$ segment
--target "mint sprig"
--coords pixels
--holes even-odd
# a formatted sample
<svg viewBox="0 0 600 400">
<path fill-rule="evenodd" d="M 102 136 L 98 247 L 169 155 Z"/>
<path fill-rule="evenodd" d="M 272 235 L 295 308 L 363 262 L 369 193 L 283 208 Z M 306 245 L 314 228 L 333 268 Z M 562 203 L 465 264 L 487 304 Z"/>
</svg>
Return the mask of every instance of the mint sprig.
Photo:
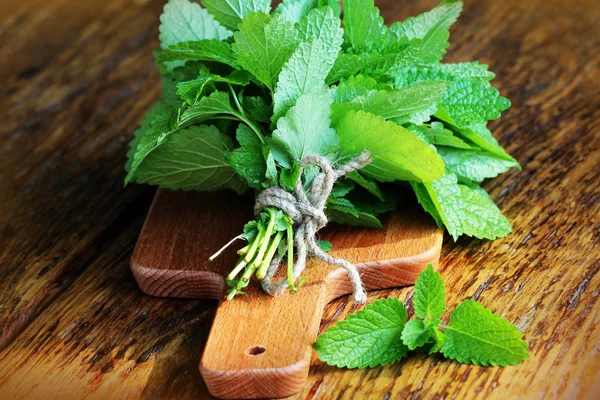
<svg viewBox="0 0 600 400">
<path fill-rule="evenodd" d="M 439 273 L 429 264 L 416 281 L 413 302 L 416 318 L 406 322 L 406 311 L 403 304 L 397 298 L 389 298 L 376 301 L 361 311 L 334 325 L 318 338 L 313 347 L 317 350 L 320 359 L 332 365 L 350 368 L 363 368 L 367 366 L 386 365 L 398 360 L 406 355 L 408 350 L 425 349 L 431 354 L 438 352 L 461 363 L 497 366 L 516 365 L 529 358 L 527 345 L 518 329 L 508 321 L 493 313 L 474 300 L 465 300 L 452 311 L 449 326 L 443 325 L 440 320 L 445 310 L 445 288 Z M 381 349 L 396 349 L 393 354 Z"/>
</svg>

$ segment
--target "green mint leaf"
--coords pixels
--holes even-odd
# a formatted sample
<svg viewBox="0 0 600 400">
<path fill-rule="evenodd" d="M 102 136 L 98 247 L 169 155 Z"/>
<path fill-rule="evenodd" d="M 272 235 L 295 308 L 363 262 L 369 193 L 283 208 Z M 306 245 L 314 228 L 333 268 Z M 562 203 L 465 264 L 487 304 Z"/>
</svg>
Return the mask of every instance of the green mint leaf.
<svg viewBox="0 0 600 400">
<path fill-rule="evenodd" d="M 455 240 L 462 234 L 479 238 L 493 240 L 500 237 L 504 237 L 512 231 L 510 224 L 484 190 L 475 185 L 469 185 L 459 184 L 456 175 L 447 172 L 444 176 L 430 183 L 423 184 L 423 188 L 415 191 L 421 203 L 429 203 L 428 207 L 424 207 L 426 211 L 430 211 L 429 206 L 435 208 L 434 218 L 441 220 Z M 411 183 L 414 189 L 420 184 Z M 424 196 L 428 196 L 429 200 L 423 200 Z"/>
<path fill-rule="evenodd" d="M 369 53 L 360 53 L 362 54 L 371 54 L 371 59 L 367 67 L 362 70 L 381 81 L 385 81 L 389 78 L 391 82 L 398 73 L 420 62 L 422 43 L 421 39 L 415 39 L 409 40 L 405 39 L 399 40 L 395 40 L 388 42 L 378 42 L 370 46 Z"/>
<path fill-rule="evenodd" d="M 383 227 L 380 220 L 371 212 L 359 210 L 349 199 L 332 197 L 328 199 L 327 206 L 327 216 L 330 221 L 353 226 L 361 226 L 378 229 Z"/>
<path fill-rule="evenodd" d="M 275 121 L 285 114 L 289 108 L 295 104 L 297 99 L 303 94 L 308 93 L 314 89 L 324 87 L 324 81 L 332 65 L 335 58 L 328 57 L 327 46 L 319 40 L 315 39 L 311 39 L 300 44 L 297 49 L 283 67 L 274 95 L 274 115 L 273 120 Z"/>
<path fill-rule="evenodd" d="M 495 75 L 488 71 L 486 65 L 474 62 L 459 64 L 441 64 L 429 67 L 414 67 L 402 70 L 395 74 L 395 84 L 397 88 L 410 86 L 417 82 L 449 81 L 453 82 L 448 88 L 436 115 L 439 119 L 461 128 L 467 127 L 472 124 L 485 123 L 489 120 L 498 118 L 501 112 L 510 107 L 510 102 L 505 98 L 500 96 L 497 90 L 490 86 L 489 82 Z"/>
<path fill-rule="evenodd" d="M 426 323 L 422 320 L 418 319 L 412 319 L 406 323 L 401 335 L 402 343 L 410 350 L 415 350 L 415 349 L 423 346 L 429 342 L 434 340 L 435 334 L 435 328 L 431 325 Z"/>
<path fill-rule="evenodd" d="M 415 314 L 420 318 L 432 321 L 441 318 L 445 310 L 445 289 L 444 284 L 439 272 L 435 271 L 430 263 L 424 271 L 420 273 L 418 278 L 415 283 L 414 295 L 413 300 Z"/>
<path fill-rule="evenodd" d="M 359 212 L 356 208 L 348 199 L 342 198 L 337 198 L 333 197 L 328 200 L 327 207 L 328 213 L 335 211 L 339 211 L 352 216 L 355 218 L 359 218 Z"/>
<path fill-rule="evenodd" d="M 211 84 L 218 83 L 228 83 L 233 85 L 244 86 L 248 85 L 251 79 L 251 75 L 244 71 L 234 71 L 228 76 L 224 77 L 214 74 L 204 72 L 200 74 L 200 76 L 193 80 L 178 83 L 176 92 L 179 98 L 189 104 L 193 104 L 199 97 L 203 95 L 205 88 Z"/>
<path fill-rule="evenodd" d="M 488 82 L 495 77 L 494 73 L 488 70 L 488 66 L 477 62 L 451 64 L 450 63 L 436 64 L 415 67 L 415 66 L 399 71 L 395 74 L 395 86 L 398 88 L 410 86 L 417 82 L 452 81 L 459 81 L 465 79 L 483 82 Z"/>
<path fill-rule="evenodd" d="M 227 160 L 235 172 L 253 189 L 262 189 L 265 180 L 266 168 L 266 164 L 262 154 L 262 150 L 260 146 L 254 147 L 241 147 L 233 151 L 227 156 Z"/>
<path fill-rule="evenodd" d="M 347 42 L 354 48 L 359 48 L 371 42 L 386 40 L 388 36 L 388 32 L 383 19 L 380 15 L 379 10 L 374 4 L 374 0 L 343 0 L 343 22 L 345 29 Z"/>
<path fill-rule="evenodd" d="M 491 132 L 487 129 L 486 124 L 474 124 L 470 125 L 466 128 L 458 128 L 446 123 L 447 127 L 457 136 L 473 144 L 477 147 L 494 155 L 499 158 L 516 163 L 518 162 L 506 152 L 493 136 Z"/>
<path fill-rule="evenodd" d="M 425 141 L 430 144 L 437 146 L 441 146 L 450 147 L 458 149 L 472 149 L 473 147 L 460 138 L 456 136 L 449 130 L 445 128 L 443 123 L 435 121 L 430 124 L 426 124 L 418 126 L 414 125 L 409 126 L 408 129 L 412 132 L 416 134 Z"/>
<path fill-rule="evenodd" d="M 457 176 L 460 181 L 467 182 L 471 181 L 480 182 L 487 178 L 492 178 L 497 176 L 513 167 L 519 167 L 517 162 L 500 158 L 491 153 L 477 150 L 467 150 L 454 148 L 440 147 L 438 152 L 446 164 L 446 168 Z"/>
<path fill-rule="evenodd" d="M 335 115 L 341 115 L 350 110 L 363 110 L 384 117 L 385 120 L 391 119 L 398 124 L 402 124 L 410 122 L 420 124 L 428 120 L 431 115 L 436 112 L 436 106 L 441 100 L 444 95 L 447 85 L 445 82 L 432 82 L 428 83 L 417 84 L 407 88 L 388 91 L 382 90 L 376 91 L 372 91 L 366 95 L 357 97 L 348 103 L 334 104 L 333 108 L 334 112 L 334 120 L 338 119 Z"/>
<path fill-rule="evenodd" d="M 148 134 L 152 134 L 152 126 L 155 119 L 165 114 L 170 114 L 170 109 L 165 101 L 160 101 L 155 104 L 142 121 L 139 128 L 134 133 L 134 137 L 130 143 L 130 148 L 127 154 L 127 161 L 125 167 L 125 171 L 129 173 L 131 170 L 141 139 Z M 126 182 L 132 180 L 127 178 Z M 166 121 L 168 124 L 168 117 Z M 167 129 L 166 125 L 164 129 Z"/>
<path fill-rule="evenodd" d="M 433 343 L 431 347 L 428 352 L 429 355 L 439 352 L 441 348 L 445 342 L 446 338 L 441 331 L 437 329 L 432 329 L 433 335 L 434 336 L 430 339 Z"/>
<path fill-rule="evenodd" d="M 522 335 L 514 325 L 472 300 L 465 300 L 451 313 L 450 326 L 444 332 L 445 342 L 440 351 L 447 357 L 462 363 L 499 366 L 516 365 L 529 358 L 527 343 L 522 339 Z"/>
<path fill-rule="evenodd" d="M 253 131 L 246 124 L 240 124 L 237 129 L 236 134 L 236 138 L 242 147 L 236 149 L 227 155 L 227 160 L 236 173 L 247 183 L 249 187 L 256 189 L 262 189 L 266 178 L 267 169 L 266 160 L 263 154 L 262 145 L 259 139 Z"/>
<path fill-rule="evenodd" d="M 285 168 L 281 170 L 280 177 L 280 186 L 286 190 L 292 192 L 295 188 L 300 175 L 300 168 L 298 163 L 294 162 L 291 169 Z"/>
<path fill-rule="evenodd" d="M 146 157 L 156 148 L 161 144 L 162 140 L 170 134 L 172 130 L 171 122 L 176 111 L 163 100 L 161 100 L 153 106 L 151 110 L 146 116 L 139 129 L 135 132 L 135 136 L 130 149 L 127 155 L 128 159 L 126 166 L 128 173 L 125 179 L 126 184 L 134 181 L 137 176 L 137 170 Z"/>
<path fill-rule="evenodd" d="M 308 93 L 314 89 L 322 86 L 338 55 L 343 41 L 343 31 L 340 27 L 340 19 L 334 16 L 331 8 L 327 7 L 321 10 L 312 10 L 308 16 L 303 18 L 300 27 L 300 37 L 305 41 L 301 43 L 282 68 L 274 95 L 274 114 L 273 121 L 279 119 L 296 101 L 300 95 Z"/>
<path fill-rule="evenodd" d="M 361 75 L 351 76 L 341 81 L 337 87 L 333 91 L 334 103 L 348 103 L 355 99 L 356 97 L 365 96 L 374 91 L 378 86 L 377 81 L 372 78 Z"/>
<path fill-rule="evenodd" d="M 382 201 L 384 200 L 384 196 L 376 182 L 373 181 L 369 178 L 364 176 L 357 171 L 354 171 L 349 174 L 346 177 L 362 187 L 377 198 Z"/>
<path fill-rule="evenodd" d="M 172 75 L 165 75 L 161 78 L 163 99 L 170 107 L 178 108 L 182 106 L 182 101 L 179 97 L 176 92 L 177 88 L 177 82 Z"/>
<path fill-rule="evenodd" d="M 483 123 L 500 117 L 501 112 L 509 108 L 511 104 L 509 100 L 499 95 L 498 90 L 483 82 L 470 80 L 462 80 L 454 83 L 448 87 L 445 95 L 436 115 L 438 118 L 460 127 L 465 127 L 472 124 Z"/>
<path fill-rule="evenodd" d="M 253 120 L 261 122 L 270 122 L 273 111 L 272 106 L 265 101 L 264 98 L 257 96 L 248 96 L 244 97 L 243 104 L 244 108 L 248 113 Z"/>
<path fill-rule="evenodd" d="M 319 359 L 331 365 L 350 368 L 363 368 L 389 364 L 399 360 L 407 354 L 408 349 L 402 344 L 401 333 L 404 327 L 407 314 L 403 305 L 397 298 L 388 298 L 374 302 L 355 314 L 349 315 L 347 319 L 337 323 L 320 336 L 313 346 L 318 353 Z"/>
<path fill-rule="evenodd" d="M 277 127 L 272 136 L 273 141 L 285 149 L 291 158 L 298 162 L 308 155 L 321 155 L 326 156 L 334 152 L 337 147 L 338 139 L 334 131 L 331 127 L 331 97 L 328 89 L 321 89 L 301 96 L 294 107 L 290 108 L 286 115 L 278 120 Z"/>
<path fill-rule="evenodd" d="M 307 16 L 303 16 L 297 26 L 301 40 L 305 41 L 313 38 L 321 41 L 328 46 L 327 52 L 331 58 L 335 59 L 339 53 L 339 49 L 343 40 L 343 31 L 340 26 L 341 22 L 338 15 L 337 17 L 330 7 L 326 7 L 318 9 L 313 9 Z"/>
<path fill-rule="evenodd" d="M 176 131 L 171 134 L 157 147 L 145 157 L 136 174 L 138 183 L 146 183 L 170 189 L 213 191 L 227 188 L 232 189 L 240 193 L 244 191 L 245 187 L 227 161 L 225 155 L 226 148 L 231 146 L 231 140 L 212 126 L 200 125 Z"/>
<path fill-rule="evenodd" d="M 204 9 L 199 4 L 190 2 L 189 0 L 170 0 L 164 7 L 164 11 L 160 18 L 159 36 L 162 48 L 166 48 L 170 46 L 181 42 L 211 39 L 225 40 L 232 36 L 232 32 L 222 26 Z"/>
<path fill-rule="evenodd" d="M 412 39 L 418 38 L 423 40 L 422 51 L 422 61 L 429 62 L 435 62 L 441 60 L 448 46 L 449 32 L 449 28 L 458 18 L 462 10 L 462 2 L 458 1 L 446 1 L 441 4 L 432 10 L 415 17 L 412 17 L 403 22 L 396 22 L 390 26 L 390 32 L 398 38 L 405 37 Z"/>
<path fill-rule="evenodd" d="M 425 185 L 414 182 L 410 182 L 411 186 L 417 198 L 418 202 L 423 208 L 423 209 L 433 217 L 438 227 L 444 226 L 444 221 L 440 215 L 436 206 Z M 451 231 L 448 229 L 449 233 Z"/>
<path fill-rule="evenodd" d="M 287 169 L 291 169 L 293 165 L 293 161 L 288 154 L 286 149 L 285 144 L 275 140 L 271 136 L 265 137 L 265 141 L 277 165 Z"/>
<path fill-rule="evenodd" d="M 215 18 L 218 21 L 226 27 L 234 31 L 238 30 L 238 25 L 253 12 L 262 12 L 268 14 L 271 8 L 271 0 L 202 0 L 201 3 Z"/>
<path fill-rule="evenodd" d="M 323 240 L 317 240 L 317 244 L 322 251 L 327 252 L 331 251 L 331 250 L 333 246 L 331 242 Z"/>
<path fill-rule="evenodd" d="M 205 40 L 182 42 L 170 46 L 158 53 L 157 58 L 157 62 L 162 63 L 174 61 L 212 61 L 225 64 L 235 68 L 239 69 L 239 65 L 236 60 L 229 44 L 215 39 Z"/>
<path fill-rule="evenodd" d="M 181 82 L 176 85 L 176 93 L 179 99 L 190 105 L 195 103 L 202 95 L 207 95 L 209 90 L 214 90 L 214 85 L 211 85 L 212 81 L 212 74 L 208 73 L 198 77 L 194 80 Z"/>
<path fill-rule="evenodd" d="M 386 75 L 395 76 L 418 61 L 421 47 L 421 43 L 420 39 L 414 39 L 410 41 L 405 40 L 389 43 L 377 51 L 369 52 L 362 52 L 358 54 L 341 54 L 336 60 L 333 67 L 326 80 L 326 84 L 332 84 L 340 80 L 363 72 L 371 74 L 374 76 Z"/>
<path fill-rule="evenodd" d="M 319 167 L 311 164 L 312 165 L 308 165 L 304 168 L 302 177 L 303 187 L 307 193 L 310 189 L 310 186 L 316 176 L 321 172 Z"/>
<path fill-rule="evenodd" d="M 347 180 L 341 180 L 336 182 L 331 192 L 331 196 L 336 197 L 343 197 L 347 195 L 349 193 L 355 188 L 355 184 L 351 181 Z"/>
<path fill-rule="evenodd" d="M 240 145 L 240 146 L 245 147 L 260 147 L 262 144 L 260 140 L 254 131 L 246 125 L 242 123 L 240 123 L 237 128 L 236 133 L 236 139 Z"/>
<path fill-rule="evenodd" d="M 340 17 L 341 15 L 341 10 L 340 1 L 338 0 L 318 0 L 317 5 L 318 8 L 320 9 L 327 6 L 331 8 L 335 16 Z"/>
<path fill-rule="evenodd" d="M 269 187 L 277 185 L 278 178 L 277 177 L 277 169 L 274 157 L 272 153 L 269 148 L 265 145 L 262 146 L 263 152 L 263 156 L 265 160 L 266 164 L 266 172 L 265 174 L 267 186 Z"/>
<path fill-rule="evenodd" d="M 251 13 L 242 23 L 239 27 L 239 31 L 234 34 L 235 43 L 231 46 L 238 62 L 244 69 L 250 72 L 270 89 L 273 90 L 279 74 L 284 64 L 295 50 L 299 40 L 297 30 L 280 15 L 269 16 L 263 13 Z"/>
<path fill-rule="evenodd" d="M 399 200 L 399 197 L 391 195 L 390 192 L 387 192 L 383 201 L 377 199 L 360 192 L 353 192 L 348 197 L 353 203 L 359 212 L 364 212 L 375 215 L 380 215 L 392 211 L 394 211 Z"/>
<path fill-rule="evenodd" d="M 340 138 L 340 158 L 347 159 L 353 157 L 365 150 L 370 150 L 372 162 L 362 169 L 362 173 L 383 182 L 398 180 L 418 181 L 429 182 L 438 178 L 443 174 L 444 163 L 434 150 L 412 133 L 402 127 L 379 116 L 361 111 L 349 111 L 338 121 L 335 127 Z"/>
<path fill-rule="evenodd" d="M 179 122 L 180 127 L 188 126 L 192 124 L 201 123 L 218 115 L 224 114 L 227 115 L 236 115 L 236 112 L 231 105 L 228 93 L 216 91 L 209 95 L 201 98 L 183 112 L 180 117 Z"/>
<path fill-rule="evenodd" d="M 349 54 L 343 53 L 337 58 L 326 80 L 326 84 L 332 84 L 343 79 L 359 74 L 360 72 L 369 68 L 369 66 L 377 62 L 379 58 L 384 57 L 379 53 L 373 54 L 368 53 L 356 54 Z"/>
<path fill-rule="evenodd" d="M 280 14 L 289 22 L 294 24 L 300 22 L 302 16 L 306 16 L 317 4 L 317 0 L 283 0 L 275 10 L 274 12 Z"/>
</svg>

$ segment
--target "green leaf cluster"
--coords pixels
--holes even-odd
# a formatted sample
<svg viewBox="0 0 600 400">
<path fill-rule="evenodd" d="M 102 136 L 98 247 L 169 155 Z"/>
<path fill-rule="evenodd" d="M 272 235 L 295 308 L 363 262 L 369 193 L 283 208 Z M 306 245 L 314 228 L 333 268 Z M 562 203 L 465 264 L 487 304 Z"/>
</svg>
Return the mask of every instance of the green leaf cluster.
<svg viewBox="0 0 600 400">
<path fill-rule="evenodd" d="M 445 312 L 445 287 L 439 273 L 434 271 L 430 264 L 415 282 L 413 305 L 416 318 L 406 321 L 407 313 L 403 304 L 397 298 L 389 298 L 376 301 L 355 314 L 329 328 L 313 345 L 320 359 L 331 365 L 350 368 L 362 368 L 389 364 L 399 360 L 413 350 L 425 351 L 431 354 L 439 352 L 446 357 L 462 363 L 477 364 L 485 366 L 503 366 L 520 364 L 524 360 L 529 358 L 527 344 L 516 327 L 473 300 L 465 300 L 452 311 L 448 327 L 442 324 L 441 319 Z"/>
<path fill-rule="evenodd" d="M 309 166 L 300 177 L 298 163 L 308 155 L 322 155 L 335 164 L 343 164 L 368 149 L 373 162 L 339 182 L 327 203 L 327 215 L 334 222 L 380 228 L 379 215 L 394 209 L 399 202 L 398 181 L 413 189 L 419 201 L 440 226 L 444 225 L 455 239 L 462 235 L 491 239 L 506 236 L 511 230 L 510 224 L 479 184 L 519 165 L 500 146 L 485 125 L 511 105 L 490 83 L 494 76 L 485 65 L 475 62 L 450 64 L 441 62 L 449 44 L 449 30 L 463 9 L 460 1 L 446 0 L 431 11 L 387 27 L 373 0 L 345 0 L 341 2 L 330 0 L 283 0 L 273 11 L 270 0 L 201 0 L 200 4 L 187 0 L 169 0 L 160 19 L 160 50 L 154 52 L 163 82 L 163 98 L 152 108 L 135 133 L 128 154 L 126 182 L 146 183 L 172 189 L 210 191 L 229 189 L 241 193 L 249 189 L 260 190 L 276 185 L 291 191 L 300 178 L 307 188 L 317 171 Z"/>
</svg>

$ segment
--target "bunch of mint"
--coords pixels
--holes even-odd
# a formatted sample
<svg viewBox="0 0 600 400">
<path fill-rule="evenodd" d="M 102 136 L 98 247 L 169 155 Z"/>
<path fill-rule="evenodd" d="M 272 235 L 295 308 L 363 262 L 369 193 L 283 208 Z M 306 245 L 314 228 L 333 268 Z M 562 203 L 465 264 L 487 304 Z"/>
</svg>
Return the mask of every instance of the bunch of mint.
<svg viewBox="0 0 600 400">
<path fill-rule="evenodd" d="M 284 0 L 271 12 L 270 0 L 201 0 L 203 7 L 188 0 L 170 0 L 165 6 L 160 25 L 161 48 L 155 55 L 162 77 L 163 97 L 149 112 L 133 138 L 128 156 L 126 182 L 146 183 L 170 189 L 209 191 L 229 189 L 239 193 L 276 186 L 291 191 L 299 178 L 309 187 L 317 168 L 306 168 L 300 178 L 298 162 L 308 155 L 322 155 L 335 164 L 343 164 L 368 149 L 372 163 L 338 181 L 325 206 L 329 220 L 352 225 L 382 227 L 378 215 L 393 210 L 398 202 L 397 185 L 412 187 L 421 206 L 456 239 L 463 234 L 479 238 L 493 239 L 506 236 L 513 228 L 478 183 L 519 165 L 504 151 L 486 127 L 488 120 L 496 119 L 511 103 L 489 84 L 495 75 L 479 62 L 450 64 L 440 62 L 448 47 L 449 29 L 462 11 L 461 1 L 446 0 L 433 10 L 387 27 L 372 0 L 294 0 Z M 280 231 L 273 230 L 271 237 L 257 235 L 261 225 L 264 231 L 270 222 L 266 218 L 246 237 L 259 238 L 257 255 L 266 255 Z M 247 264 L 259 266 L 265 259 L 255 259 Z M 285 248 L 285 238 L 278 241 Z"/>
<path fill-rule="evenodd" d="M 410 350 L 421 350 L 431 354 L 440 352 L 446 357 L 462 363 L 479 364 L 485 366 L 502 366 L 518 364 L 529 358 L 528 347 L 516 327 L 473 300 L 465 300 L 456 307 L 451 314 L 449 326 L 443 325 L 440 319 L 445 311 L 445 288 L 439 273 L 430 265 L 420 275 L 415 284 L 413 303 L 416 318 L 406 322 L 407 312 L 402 302 L 395 298 L 388 298 L 377 301 L 333 326 L 320 336 L 314 346 L 321 360 L 338 367 L 361 368 L 385 365 L 398 361 L 407 355 Z"/>
</svg>

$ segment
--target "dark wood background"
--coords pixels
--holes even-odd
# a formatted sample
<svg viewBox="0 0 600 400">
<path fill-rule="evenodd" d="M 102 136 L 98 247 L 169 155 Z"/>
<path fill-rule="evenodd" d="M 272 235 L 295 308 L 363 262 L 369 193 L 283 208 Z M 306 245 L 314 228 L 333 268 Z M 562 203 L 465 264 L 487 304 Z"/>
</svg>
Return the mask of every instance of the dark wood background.
<svg viewBox="0 0 600 400">
<path fill-rule="evenodd" d="M 45 0 L 2 1 L 0 7 L 0 350 L 0 392 L 4 398 L 126 397 L 131 398 L 201 398 L 208 395 L 197 366 L 217 302 L 204 300 L 167 300 L 147 297 L 138 290 L 129 268 L 129 259 L 153 194 L 153 189 L 134 185 L 123 189 L 123 162 L 132 132 L 161 91 L 151 52 L 158 47 L 157 28 L 163 0 Z M 482 60 L 497 74 L 496 84 L 514 106 L 492 126 L 496 136 L 522 164 L 523 172 L 512 171 L 484 185 L 513 224 L 516 231 L 506 239 L 490 242 L 466 239 L 445 241 L 440 269 L 447 285 L 449 306 L 473 297 L 519 326 L 530 345 L 531 359 L 520 366 L 502 369 L 464 366 L 435 357 L 415 356 L 394 366 L 361 370 L 337 370 L 314 359 L 307 386 L 296 398 L 577 398 L 596 398 L 600 392 L 600 273 L 600 133 L 600 8 L 594 0 L 466 0 L 465 13 L 453 29 L 448 61 Z M 388 23 L 434 7 L 436 0 L 409 1 L 377 1 Z M 344 297 L 327 306 L 322 330 L 355 308 Z M 411 288 L 371 293 L 370 300 L 385 296 L 410 297 Z"/>
</svg>

